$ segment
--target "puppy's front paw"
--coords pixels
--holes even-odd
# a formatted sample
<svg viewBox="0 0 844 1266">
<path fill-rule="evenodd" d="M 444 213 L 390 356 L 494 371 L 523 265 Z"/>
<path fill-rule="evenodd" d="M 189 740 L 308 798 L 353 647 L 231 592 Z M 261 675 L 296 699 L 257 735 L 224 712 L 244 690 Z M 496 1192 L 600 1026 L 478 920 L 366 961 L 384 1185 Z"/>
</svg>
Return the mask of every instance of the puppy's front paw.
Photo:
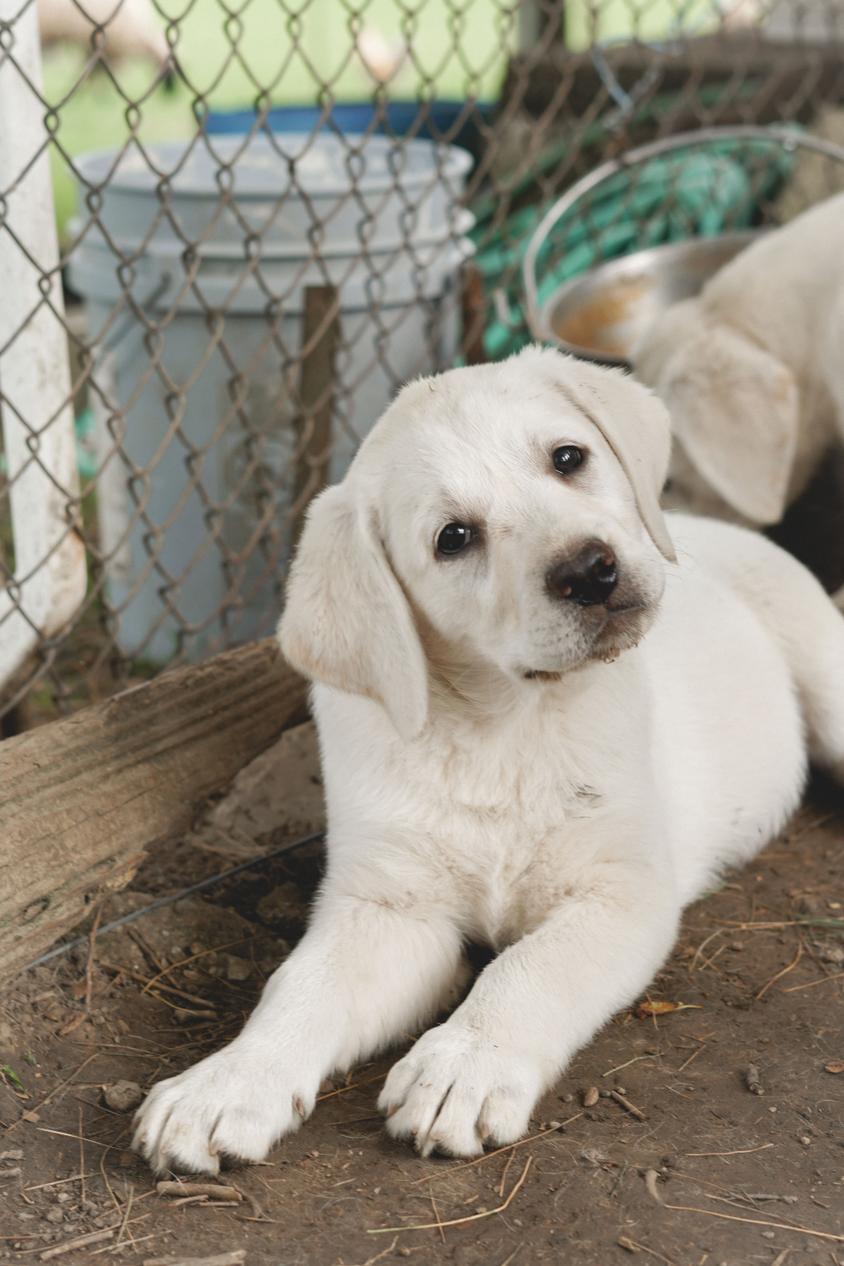
<svg viewBox="0 0 844 1266">
<path fill-rule="evenodd" d="M 527 1130 L 531 1111 L 543 1088 L 540 1065 L 474 1034 L 458 1024 L 447 1023 L 424 1034 L 405 1057 L 392 1068 L 379 1099 L 379 1108 L 387 1114 L 387 1129 L 395 1138 L 411 1138 L 423 1157 L 437 1151 L 453 1156 L 468 1157 L 480 1154 L 486 1145 L 500 1146 L 518 1140 Z"/>
<path fill-rule="evenodd" d="M 318 1087 L 306 1070 L 296 1080 L 283 1071 L 277 1059 L 273 1061 L 232 1044 L 179 1075 L 156 1084 L 137 1113 L 133 1147 L 145 1157 L 157 1174 L 170 1170 L 209 1174 L 218 1174 L 222 1156 L 245 1161 L 261 1161 L 283 1135 L 293 1132 L 312 1111 Z"/>
</svg>

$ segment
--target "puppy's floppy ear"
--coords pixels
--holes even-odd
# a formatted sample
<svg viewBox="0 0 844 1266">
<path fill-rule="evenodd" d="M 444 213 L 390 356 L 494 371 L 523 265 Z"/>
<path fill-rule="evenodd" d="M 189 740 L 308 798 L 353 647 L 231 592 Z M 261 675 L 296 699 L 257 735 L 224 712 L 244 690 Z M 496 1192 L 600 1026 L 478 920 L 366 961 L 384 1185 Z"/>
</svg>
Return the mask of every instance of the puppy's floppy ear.
<svg viewBox="0 0 844 1266">
<path fill-rule="evenodd" d="M 747 519 L 760 526 L 778 523 L 785 511 L 799 428 L 799 392 L 792 372 L 775 357 L 726 325 L 711 321 L 699 327 L 667 361 L 655 385 L 669 406 L 677 439 L 700 474 L 720 497 Z"/>
<path fill-rule="evenodd" d="M 426 724 L 428 701 L 427 663 L 408 602 L 388 560 L 377 531 L 374 510 L 356 504 L 347 483 L 327 489 L 312 502 L 288 581 L 286 603 L 278 633 L 283 653 L 294 668 L 312 680 L 371 698 L 382 704 L 400 735 L 407 740 L 417 736 Z"/>
<path fill-rule="evenodd" d="M 667 560 L 676 563 L 676 555 L 659 502 L 667 472 L 670 453 L 670 418 L 662 402 L 646 388 L 622 371 L 607 368 L 552 352 L 556 383 L 562 391 L 598 428 L 622 467 L 631 485 L 642 522 L 655 545 Z"/>
</svg>

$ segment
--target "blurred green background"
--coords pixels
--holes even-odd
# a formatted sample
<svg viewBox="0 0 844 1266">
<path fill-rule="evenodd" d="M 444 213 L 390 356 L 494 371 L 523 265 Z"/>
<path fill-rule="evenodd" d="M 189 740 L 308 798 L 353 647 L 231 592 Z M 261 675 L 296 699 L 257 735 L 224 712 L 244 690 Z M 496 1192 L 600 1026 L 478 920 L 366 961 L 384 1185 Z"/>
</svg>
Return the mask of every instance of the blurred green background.
<svg viewBox="0 0 844 1266">
<path fill-rule="evenodd" d="M 189 79 L 212 110 L 251 107 L 261 93 L 274 104 L 317 104 L 324 84 L 338 101 L 356 101 L 371 97 L 375 84 L 358 56 L 349 54 L 355 32 L 364 28 L 376 33 L 386 46 L 407 46 L 412 50 L 388 85 L 393 98 L 496 99 L 509 55 L 518 45 L 518 5 L 487 0 L 376 0 L 355 4 L 340 0 L 312 0 L 296 8 L 294 0 L 245 0 L 240 5 L 219 0 L 156 0 L 162 23 L 178 22 L 177 56 Z M 48 51 L 45 57 L 45 86 L 48 100 L 58 107 L 59 124 L 52 156 L 58 223 L 63 230 L 74 207 L 74 182 L 65 156 L 123 144 L 136 123 L 138 137 L 149 142 L 190 136 L 196 127 L 192 109 L 195 96 L 180 82 L 172 93 L 156 85 L 151 65 L 128 61 L 113 69 L 114 82 L 101 70 L 84 75 L 85 55 L 82 49 L 66 47 Z M 700 30 L 713 15 L 713 0 L 649 0 L 644 17 L 628 0 L 603 0 L 599 7 L 587 0 L 573 0 L 566 6 L 567 42 L 574 49 L 631 35 L 656 40 L 677 29 Z"/>
</svg>

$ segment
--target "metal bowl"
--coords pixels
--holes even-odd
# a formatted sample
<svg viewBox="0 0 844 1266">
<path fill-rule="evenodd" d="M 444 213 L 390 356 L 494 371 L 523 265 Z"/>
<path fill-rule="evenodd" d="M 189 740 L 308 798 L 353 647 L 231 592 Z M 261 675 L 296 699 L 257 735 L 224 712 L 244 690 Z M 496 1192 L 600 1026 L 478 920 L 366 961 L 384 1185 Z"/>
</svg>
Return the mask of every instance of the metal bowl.
<svg viewBox="0 0 844 1266">
<path fill-rule="evenodd" d="M 544 305 L 541 317 L 546 337 L 566 352 L 606 365 L 630 366 L 633 348 L 655 318 L 673 303 L 695 295 L 714 274 L 765 231 L 756 229 L 662 245 L 604 263 L 565 283 Z"/>
</svg>

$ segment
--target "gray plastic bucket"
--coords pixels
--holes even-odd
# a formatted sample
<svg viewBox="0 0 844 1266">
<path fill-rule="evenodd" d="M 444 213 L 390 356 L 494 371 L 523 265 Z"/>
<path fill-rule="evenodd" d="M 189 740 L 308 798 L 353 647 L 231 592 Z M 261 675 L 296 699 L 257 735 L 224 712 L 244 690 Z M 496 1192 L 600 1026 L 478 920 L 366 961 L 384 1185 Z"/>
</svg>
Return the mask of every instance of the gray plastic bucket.
<svg viewBox="0 0 844 1266">
<path fill-rule="evenodd" d="M 108 603 L 116 613 L 115 637 L 124 654 L 163 664 L 179 653 L 190 659 L 270 631 L 279 609 L 295 482 L 296 398 L 306 286 L 331 284 L 338 287 L 341 325 L 329 479 L 341 478 L 356 448 L 403 380 L 453 363 L 458 351 L 458 274 L 472 248 L 463 236 L 472 219 L 458 204 L 471 159 L 464 151 L 423 141 L 395 142 L 385 137 L 352 138 L 288 136 L 279 139 L 227 137 L 150 148 L 147 154 L 166 185 L 139 154 L 92 153 L 76 163 L 98 224 L 81 239 L 72 256 L 69 281 L 85 299 L 94 379 L 120 411 L 96 407 L 102 468 L 96 486 Z"/>
</svg>

